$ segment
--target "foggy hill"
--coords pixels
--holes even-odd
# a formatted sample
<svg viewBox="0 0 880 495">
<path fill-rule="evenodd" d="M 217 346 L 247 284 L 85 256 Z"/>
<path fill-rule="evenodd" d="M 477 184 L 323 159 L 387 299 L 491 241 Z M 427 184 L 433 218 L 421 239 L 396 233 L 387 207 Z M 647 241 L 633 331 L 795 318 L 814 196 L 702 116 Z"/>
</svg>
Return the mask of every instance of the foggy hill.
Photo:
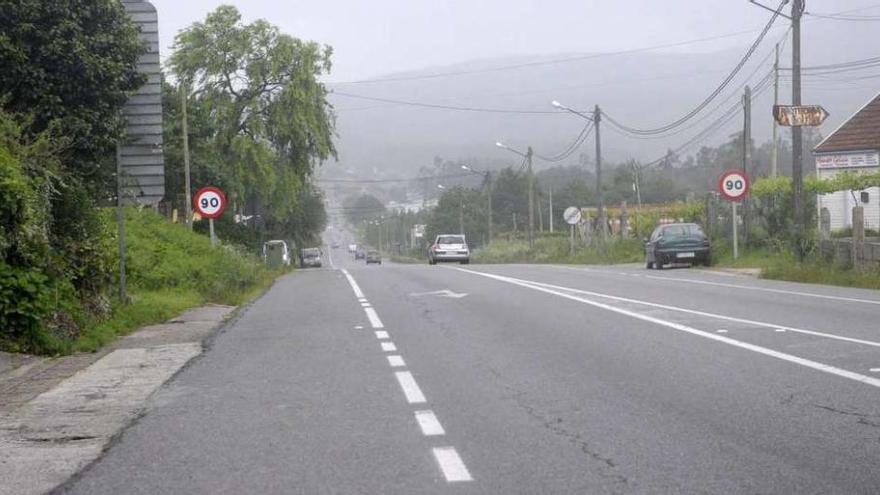
<svg viewBox="0 0 880 495">
<path fill-rule="evenodd" d="M 549 102 L 555 99 L 577 110 L 591 111 L 597 102 L 605 112 L 625 124 L 638 128 L 655 127 L 677 119 L 700 103 L 719 84 L 744 53 L 744 49 L 698 54 L 644 52 L 609 56 L 582 54 L 562 54 L 484 59 L 443 67 L 430 67 L 421 71 L 381 76 L 377 79 L 400 79 L 449 72 L 484 71 L 461 76 L 353 84 L 331 84 L 334 91 L 380 98 L 442 105 L 552 112 L 547 114 L 501 114 L 431 109 L 331 95 L 331 101 L 338 111 L 340 163 L 326 165 L 327 176 L 337 176 L 347 169 L 361 176 L 415 176 L 420 166 L 430 165 L 435 156 L 489 166 L 518 163 L 519 158 L 494 146 L 497 139 L 521 150 L 531 144 L 538 154 L 552 155 L 567 147 L 586 122 L 565 112 L 554 112 Z M 634 139 L 621 136 L 605 122 L 602 129 L 603 153 L 609 163 L 634 158 L 644 162 L 657 158 L 670 148 L 676 148 L 710 124 L 722 111 L 739 102 L 747 77 L 753 86 L 773 67 L 770 58 L 759 64 L 770 48 L 763 46 L 723 94 L 692 122 L 700 122 L 684 133 L 660 139 Z M 857 83 L 822 79 L 804 81 L 804 103 L 822 103 L 833 115 L 819 131 L 826 135 L 880 90 L 880 81 L 874 79 Z M 813 43 L 804 65 L 832 63 L 876 56 L 870 46 L 860 45 L 839 53 L 829 45 Z M 757 143 L 770 140 L 772 85 L 753 104 L 753 135 Z M 703 144 L 716 145 L 742 128 L 742 117 L 737 117 Z M 514 64 L 530 64 L 583 56 L 583 60 L 534 66 L 497 72 L 489 69 Z M 790 83 L 783 77 L 780 88 L 780 101 L 785 104 L 790 98 Z M 594 151 L 592 137 L 579 151 L 591 162 Z M 564 163 L 575 164 L 579 160 L 577 152 Z M 549 166 L 536 159 L 537 168 Z M 789 67 L 789 60 L 782 59 L 781 66 Z M 718 111 L 710 111 L 726 100 Z M 699 145 L 685 153 L 695 153 Z"/>
</svg>

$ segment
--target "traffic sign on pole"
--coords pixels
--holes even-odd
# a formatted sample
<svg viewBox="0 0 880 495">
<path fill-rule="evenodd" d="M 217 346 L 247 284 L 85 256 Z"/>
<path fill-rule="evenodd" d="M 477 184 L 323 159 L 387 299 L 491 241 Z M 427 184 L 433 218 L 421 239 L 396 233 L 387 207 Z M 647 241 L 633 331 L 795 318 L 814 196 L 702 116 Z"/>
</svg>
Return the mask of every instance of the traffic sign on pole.
<svg viewBox="0 0 880 495">
<path fill-rule="evenodd" d="M 216 245 L 217 241 L 214 226 L 214 219 L 221 217 L 226 208 L 227 201 L 223 192 L 219 189 L 215 187 L 204 187 L 197 192 L 193 198 L 194 209 L 201 217 L 209 219 L 209 225 L 210 237 L 212 246 Z"/>
<path fill-rule="evenodd" d="M 573 225 L 577 224 L 581 221 L 582 217 L 581 210 L 576 207 L 568 207 L 563 214 L 564 219 L 569 225 Z"/>
<path fill-rule="evenodd" d="M 813 127 L 821 125 L 830 114 L 821 105 L 774 105 L 773 110 L 773 114 L 775 119 L 779 125 L 790 127 Z"/>
<path fill-rule="evenodd" d="M 195 210 L 201 217 L 209 219 L 219 218 L 225 211 L 227 203 L 224 193 L 219 189 L 215 187 L 204 187 L 195 194 L 193 200 Z"/>
<path fill-rule="evenodd" d="M 743 200 L 747 196 L 750 185 L 748 177 L 745 173 L 739 170 L 729 170 L 721 175 L 718 186 L 720 194 L 729 201 L 736 202 Z"/>
</svg>

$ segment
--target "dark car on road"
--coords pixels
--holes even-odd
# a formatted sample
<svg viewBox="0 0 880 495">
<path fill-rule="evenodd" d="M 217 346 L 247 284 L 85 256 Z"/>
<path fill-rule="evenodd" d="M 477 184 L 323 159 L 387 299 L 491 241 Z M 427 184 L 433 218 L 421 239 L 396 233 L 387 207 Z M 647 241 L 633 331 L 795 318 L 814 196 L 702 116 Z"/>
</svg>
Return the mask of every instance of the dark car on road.
<svg viewBox="0 0 880 495">
<path fill-rule="evenodd" d="M 355 260 L 365 259 L 366 255 L 366 252 L 362 249 L 358 248 L 355 252 Z"/>
<path fill-rule="evenodd" d="M 663 269 L 664 265 L 683 263 L 694 265 L 701 264 L 708 267 L 711 263 L 711 250 L 710 241 L 699 225 L 692 223 L 678 223 L 658 226 L 649 239 L 645 239 L 646 261 L 646 268 Z"/>
<path fill-rule="evenodd" d="M 378 251 L 372 250 L 367 252 L 365 262 L 366 260 L 366 264 L 371 264 L 373 263 L 378 264 L 382 264 L 381 254 Z"/>
</svg>

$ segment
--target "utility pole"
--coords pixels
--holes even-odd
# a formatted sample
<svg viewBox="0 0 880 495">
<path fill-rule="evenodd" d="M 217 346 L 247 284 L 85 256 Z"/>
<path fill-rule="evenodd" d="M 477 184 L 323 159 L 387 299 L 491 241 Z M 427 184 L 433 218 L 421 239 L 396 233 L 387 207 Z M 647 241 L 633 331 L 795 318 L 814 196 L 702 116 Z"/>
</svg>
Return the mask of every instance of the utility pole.
<svg viewBox="0 0 880 495">
<path fill-rule="evenodd" d="M 803 243 L 804 230 L 803 179 L 803 169 L 802 128 L 795 125 L 792 129 L 792 174 L 793 196 L 793 210 L 795 230 L 794 234 L 795 250 L 800 261 L 804 256 Z M 797 106 L 802 104 L 801 93 L 801 20 L 804 9 L 804 0 L 793 0 L 791 15 L 792 27 L 792 105 Z"/>
<path fill-rule="evenodd" d="M 124 189 L 122 159 L 122 149 L 121 144 L 117 144 L 116 151 L 117 179 L 117 214 L 119 265 L 119 296 L 121 304 L 128 305 L 126 266 L 126 250 L 127 252 L 123 193 Z"/>
<path fill-rule="evenodd" d="M 529 205 L 528 218 L 528 238 L 529 248 L 533 250 L 534 244 L 534 230 L 535 226 L 534 217 L 534 179 L 532 158 L 533 156 L 533 149 L 529 145 L 526 156 L 528 169 L 528 201 Z"/>
<path fill-rule="evenodd" d="M 188 112 L 187 108 L 188 92 L 188 87 L 182 80 L 180 84 L 181 99 L 182 135 L 184 162 L 185 184 L 185 212 L 186 224 L 191 231 L 193 227 L 193 219 L 191 189 L 190 154 L 188 132 Z"/>
<path fill-rule="evenodd" d="M 554 227 L 553 196 L 553 192 L 552 187 L 548 187 L 549 193 L 549 227 L 550 233 L 554 233 Z"/>
<path fill-rule="evenodd" d="M 604 202 L 604 197 L 602 187 L 602 175 L 601 171 L 602 167 L 601 142 L 600 126 L 601 120 L 601 112 L 600 107 L 596 104 L 593 117 L 596 151 L 596 185 L 598 204 L 598 218 L 602 241 L 606 241 L 607 231 L 606 233 L 607 223 L 605 219 Z"/>
<path fill-rule="evenodd" d="M 742 159 L 742 170 L 748 177 L 749 171 L 749 165 L 751 161 L 751 101 L 752 97 L 751 88 L 747 85 L 743 96 L 744 116 L 743 144 Z M 744 233 L 744 243 L 747 248 L 750 238 L 750 207 L 748 198 L 743 198 L 743 205 Z"/>
<path fill-rule="evenodd" d="M 543 200 L 539 197 L 537 200 L 537 213 L 539 228 L 538 226 L 540 232 L 543 233 L 544 231 L 543 208 Z"/>
<path fill-rule="evenodd" d="M 465 234 L 464 226 L 463 205 L 463 191 L 459 190 L 459 201 L 460 205 L 459 212 L 459 221 L 460 233 L 463 237 Z"/>
<path fill-rule="evenodd" d="M 491 245 L 493 237 L 493 219 L 492 196 L 492 191 L 491 172 L 487 171 L 486 174 L 487 196 L 488 210 L 488 240 Z"/>
<path fill-rule="evenodd" d="M 776 177 L 778 173 L 778 146 L 779 142 L 778 135 L 778 123 L 774 117 L 772 131 L 773 149 L 771 159 L 771 177 Z M 779 44 L 777 43 L 775 47 L 774 80 L 774 107 L 779 104 Z"/>
</svg>

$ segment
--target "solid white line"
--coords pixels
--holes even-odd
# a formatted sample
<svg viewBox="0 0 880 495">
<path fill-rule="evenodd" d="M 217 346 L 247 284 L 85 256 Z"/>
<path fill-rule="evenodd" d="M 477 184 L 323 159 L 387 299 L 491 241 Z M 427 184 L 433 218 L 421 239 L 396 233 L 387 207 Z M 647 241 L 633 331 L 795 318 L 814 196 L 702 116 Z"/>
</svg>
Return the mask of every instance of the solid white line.
<svg viewBox="0 0 880 495">
<path fill-rule="evenodd" d="M 408 371 L 403 371 L 394 373 L 406 397 L 407 401 L 411 404 L 425 403 L 426 399 L 411 373 Z"/>
<path fill-rule="evenodd" d="M 383 324 L 374 308 L 371 307 L 367 308 L 363 308 L 373 328 L 384 328 L 384 324 Z"/>
<path fill-rule="evenodd" d="M 445 431 L 433 412 L 429 410 L 425 410 L 421 411 L 415 411 L 415 416 L 424 436 L 436 436 L 445 435 Z"/>
<path fill-rule="evenodd" d="M 864 299 L 820 294 L 772 288 L 750 286 L 698 280 L 674 277 L 664 277 L 652 275 L 644 275 L 645 278 L 660 280 L 683 282 L 688 283 L 739 289 L 754 291 L 759 291 L 782 294 L 833 300 L 867 304 L 880 305 L 880 301 L 876 300 Z"/>
<path fill-rule="evenodd" d="M 586 299 L 543 287 L 540 285 L 546 285 L 476 271 L 454 268 L 461 271 L 493 279 L 572 300 L 641 320 L 720 342 L 823 372 L 852 380 L 880 388 L 880 379 L 878 379 L 832 366 L 791 355 L 763 347 L 706 332 L 684 325 L 613 306 L 603 303 Z M 576 292 L 587 292 L 563 288 L 561 289 Z M 615 299 L 624 299 L 622 298 L 611 297 Z"/>
<path fill-rule="evenodd" d="M 390 337 L 387 331 L 376 331 L 375 334 L 377 339 L 389 339 Z"/>
<path fill-rule="evenodd" d="M 387 356 L 387 359 L 391 367 L 404 367 L 406 366 L 402 356 L 396 355 L 390 355 L 392 356 Z"/>
<path fill-rule="evenodd" d="M 397 349 L 394 343 L 390 342 L 382 342 L 381 345 L 383 351 L 386 352 L 395 352 L 398 350 Z"/>
<path fill-rule="evenodd" d="M 668 310 L 750 325 L 768 328 L 772 328 L 777 331 L 781 330 L 843 341 L 875 347 L 880 347 L 880 342 L 847 337 L 821 332 L 790 327 L 764 322 L 722 315 L 640 300 L 616 296 L 538 282 L 507 277 L 502 277 L 512 280 L 526 283 L 541 287 L 572 292 L 580 294 L 609 299 L 622 302 L 638 304 Z M 472 271 L 459 268 L 453 268 L 462 271 Z M 482 274 L 480 271 L 471 273 Z M 483 275 L 490 276 L 488 273 Z"/>
<path fill-rule="evenodd" d="M 456 451 L 454 447 L 433 448 L 433 453 L 448 483 L 449 482 L 455 482 L 472 481 L 472 478 L 465 465 Z"/>
<path fill-rule="evenodd" d="M 706 285 L 740 289 L 752 291 L 758 291 L 799 296 L 867 304 L 880 305 L 880 300 L 865 299 L 821 294 L 790 290 L 753 286 L 748 286 L 718 282 L 713 282 L 686 278 L 682 278 L 675 276 L 661 276 L 645 274 L 634 274 L 634 275 L 650 279 Z M 585 271 L 593 273 L 599 273 L 611 275 L 622 275 L 624 273 L 586 268 L 579 268 L 557 265 L 548 265 L 553 267 L 577 271 Z M 709 272 L 702 270 L 701 271 L 714 275 L 723 275 L 727 276 L 733 275 L 721 272 Z"/>
<path fill-rule="evenodd" d="M 369 301 L 365 298 L 358 298 L 358 301 L 362 303 L 368 302 Z"/>
<path fill-rule="evenodd" d="M 361 302 L 361 306 L 366 308 L 367 307 L 371 307 L 371 304 L 367 302 L 363 302 L 362 304 Z"/>
<path fill-rule="evenodd" d="M 360 299 L 366 297 L 362 291 L 355 280 L 346 269 L 341 269 L 341 271 L 347 279 L 354 292 L 356 297 Z"/>
</svg>

